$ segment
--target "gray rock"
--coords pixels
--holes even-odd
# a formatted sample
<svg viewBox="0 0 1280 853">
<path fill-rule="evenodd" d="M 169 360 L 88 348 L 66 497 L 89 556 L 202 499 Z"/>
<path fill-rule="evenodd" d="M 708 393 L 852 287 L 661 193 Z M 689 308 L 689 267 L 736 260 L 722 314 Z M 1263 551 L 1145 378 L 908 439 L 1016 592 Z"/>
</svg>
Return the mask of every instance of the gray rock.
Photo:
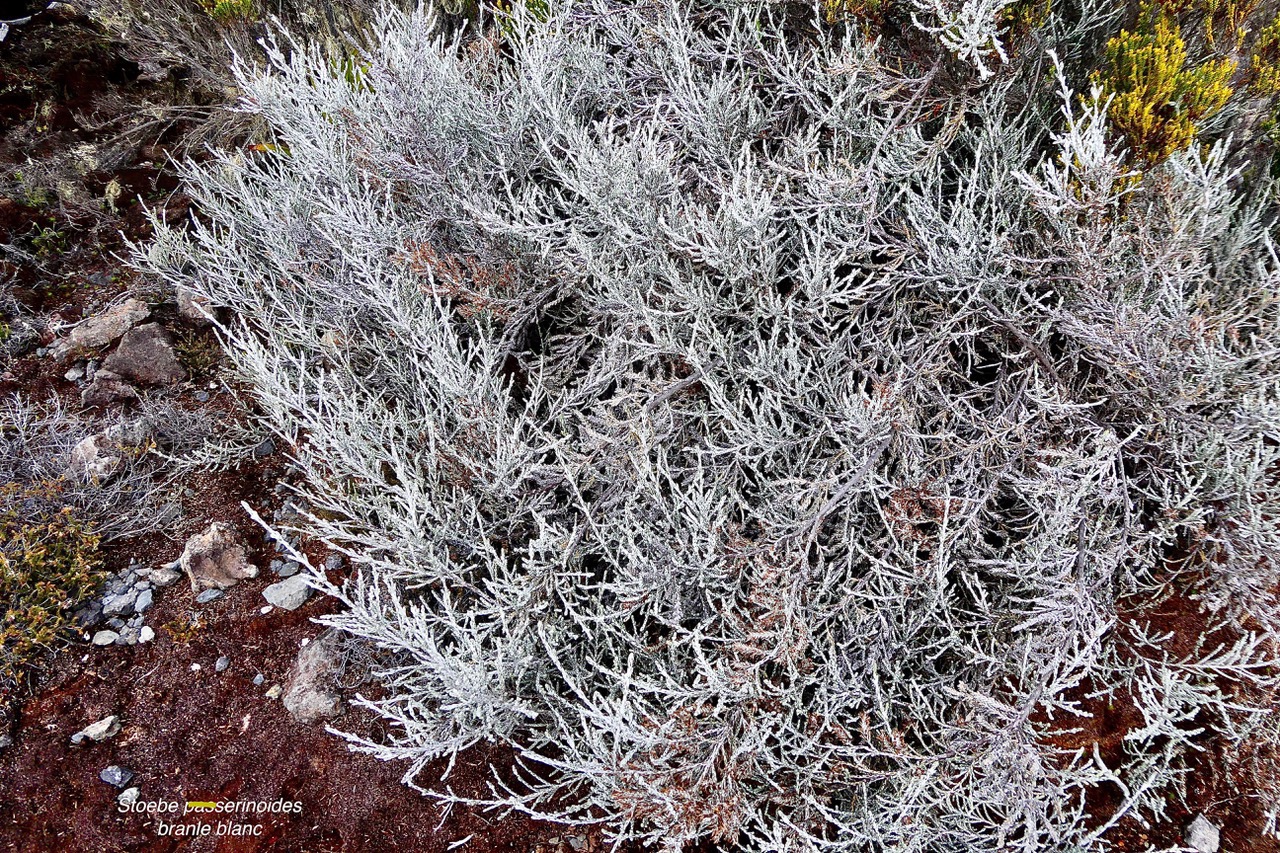
<svg viewBox="0 0 1280 853">
<path fill-rule="evenodd" d="M 82 352 L 103 347 L 122 337 L 137 324 L 149 316 L 149 308 L 140 300 L 130 299 L 104 313 L 88 318 L 72 329 L 68 336 L 55 342 L 49 349 L 50 354 L 60 361 L 65 361 Z"/>
<path fill-rule="evenodd" d="M 178 313 L 184 318 L 198 324 L 205 324 L 209 322 L 206 312 L 211 313 L 209 300 L 197 294 L 189 288 L 180 285 L 177 289 L 177 301 Z"/>
<path fill-rule="evenodd" d="M 119 804 L 126 807 L 132 806 L 139 799 L 140 791 L 139 787 L 129 787 L 120 793 L 116 799 Z"/>
<path fill-rule="evenodd" d="M 273 700 L 281 697 L 283 690 L 280 685 L 274 685 L 266 691 L 266 697 Z"/>
<path fill-rule="evenodd" d="M 275 445 L 273 439 L 267 438 L 258 445 L 252 451 L 252 456 L 256 459 L 261 459 L 266 457 L 275 452 Z"/>
<path fill-rule="evenodd" d="M 137 594 L 134 606 L 135 612 L 140 614 L 145 612 L 152 606 L 153 600 L 153 591 L 149 588 L 143 588 Z"/>
<path fill-rule="evenodd" d="M 97 743 L 103 742 L 119 733 L 122 726 L 117 716 L 110 715 L 88 726 L 70 737 L 71 743 L 78 745 L 88 740 Z"/>
<path fill-rule="evenodd" d="M 107 440 L 117 446 L 124 448 L 138 448 L 144 446 L 154 433 L 154 426 L 150 419 L 143 417 L 113 425 L 104 430 L 102 436 Z M 125 572 L 126 577 L 134 578 L 138 575 L 132 564 Z"/>
<path fill-rule="evenodd" d="M 200 390 L 193 393 L 194 398 L 197 402 L 204 403 L 210 401 L 210 394 L 206 391 Z"/>
<path fill-rule="evenodd" d="M 116 641 L 116 645 L 136 645 L 139 640 L 139 631 L 135 628 L 131 626 L 126 626 L 120 630 L 118 639 Z"/>
<path fill-rule="evenodd" d="M 225 593 L 219 589 L 214 588 L 205 590 L 197 595 L 195 600 L 197 604 L 206 604 L 224 597 Z"/>
<path fill-rule="evenodd" d="M 154 639 L 155 635 L 154 630 L 149 626 L 143 626 L 139 629 L 138 642 L 141 643 L 149 643 Z"/>
<path fill-rule="evenodd" d="M 81 394 L 81 405 L 87 408 L 91 407 L 106 406 L 122 400 L 136 400 L 139 396 L 137 389 L 118 375 L 106 370 L 98 370 L 92 381 Z"/>
<path fill-rule="evenodd" d="M 99 778 L 104 782 L 118 788 L 122 788 L 135 776 L 132 771 L 116 765 L 111 765 L 100 772 Z"/>
<path fill-rule="evenodd" d="M 277 573 L 282 578 L 288 578 L 297 575 L 302 568 L 301 564 L 291 560 L 283 562 L 281 567 Z"/>
<path fill-rule="evenodd" d="M 216 522 L 203 532 L 192 536 L 187 542 L 180 558 L 180 564 L 190 580 L 193 591 L 209 588 L 226 589 L 243 579 L 257 577 L 258 569 L 248 562 L 244 548 L 237 539 L 233 530 L 228 524 Z"/>
<path fill-rule="evenodd" d="M 302 575 L 296 575 L 279 582 L 270 585 L 263 590 L 263 597 L 271 604 L 286 610 L 294 610 L 303 605 L 311 595 L 311 589 L 307 584 L 307 578 Z"/>
<path fill-rule="evenodd" d="M 93 645 L 98 646 L 107 646 L 112 644 L 117 640 L 119 635 L 115 631 L 107 630 L 97 631 L 92 640 Z"/>
<path fill-rule="evenodd" d="M 218 658 L 215 663 L 215 672 L 222 673 L 230 666 L 230 658 L 224 655 Z"/>
<path fill-rule="evenodd" d="M 334 571 L 342 568 L 344 564 L 344 557 L 340 554 L 334 553 L 327 556 L 325 560 L 324 566 L 327 571 Z"/>
<path fill-rule="evenodd" d="M 75 611 L 74 617 L 77 626 L 81 628 L 87 628 L 97 624 L 101 620 L 102 614 L 102 606 L 100 601 L 94 600 L 87 603 Z"/>
<path fill-rule="evenodd" d="M 1184 835 L 1187 846 L 1200 853 L 1217 853 L 1220 846 L 1220 832 L 1218 827 L 1206 819 L 1203 814 L 1199 814 L 1186 828 Z"/>
<path fill-rule="evenodd" d="M 179 570 L 180 560 L 164 566 L 142 570 L 142 574 L 157 588 L 166 588 L 177 582 L 181 575 Z"/>
<path fill-rule="evenodd" d="M 122 453 L 101 435 L 93 435 L 83 439 L 73 447 L 65 472 L 69 479 L 95 483 L 108 481 L 123 467 L 125 460 Z"/>
<path fill-rule="evenodd" d="M 338 634 L 331 628 L 313 642 L 302 648 L 288 678 L 283 696 L 283 705 L 298 722 L 309 724 L 337 716 L 342 710 L 342 702 L 335 689 L 335 676 L 342 666 L 342 654 Z"/>
<path fill-rule="evenodd" d="M 65 372 L 64 377 L 67 381 L 76 382 L 83 378 L 86 373 L 86 366 L 82 363 L 77 363 L 70 368 Z"/>
<path fill-rule="evenodd" d="M 6 749 L 12 746 L 14 741 L 11 736 L 6 734 L 4 735 L 0 735 L 0 750 Z"/>
<path fill-rule="evenodd" d="M 138 595 L 137 591 L 132 590 L 109 597 L 103 603 L 103 613 L 107 616 L 127 616 L 133 613 Z"/>
<path fill-rule="evenodd" d="M 126 624 L 120 617 L 114 617 L 106 621 L 107 626 L 113 630 L 120 630 Z"/>
<path fill-rule="evenodd" d="M 169 386 L 184 380 L 187 374 L 178 359 L 167 331 L 157 323 L 148 323 L 132 329 L 122 337 L 116 350 L 103 363 L 103 368 L 144 385 Z"/>
<path fill-rule="evenodd" d="M 260 686 L 264 683 L 265 679 L 264 675 L 258 672 L 252 680 L 252 683 L 256 686 Z"/>
</svg>

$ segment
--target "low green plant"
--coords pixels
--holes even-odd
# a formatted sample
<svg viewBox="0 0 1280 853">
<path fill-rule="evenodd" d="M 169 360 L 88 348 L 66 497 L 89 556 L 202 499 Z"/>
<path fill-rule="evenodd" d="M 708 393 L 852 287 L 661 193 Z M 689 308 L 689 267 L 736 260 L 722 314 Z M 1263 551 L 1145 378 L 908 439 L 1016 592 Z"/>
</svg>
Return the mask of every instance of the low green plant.
<svg viewBox="0 0 1280 853">
<path fill-rule="evenodd" d="M 514 20 L 516 13 L 516 5 L 523 6 L 524 10 L 537 22 L 544 23 L 550 18 L 551 10 L 550 0 L 517 0 L 513 3 L 509 0 L 496 0 L 494 8 L 499 15 L 499 30 L 503 41 L 509 41 L 516 37 L 518 30 Z"/>
<path fill-rule="evenodd" d="M 31 243 L 37 257 L 44 258 L 50 258 L 66 251 L 67 242 L 66 235 L 52 227 L 43 227 L 32 238 Z"/>
<path fill-rule="evenodd" d="M 75 636 L 71 610 L 97 587 L 103 576 L 99 555 L 99 539 L 90 525 L 77 518 L 70 508 L 58 506 L 58 487 L 55 480 L 29 486 L 8 484 L 0 489 L 0 500 L 6 508 L 0 516 L 0 598 L 5 616 L 0 633 L 0 690 L 6 698 L 39 664 L 43 658 Z"/>
<path fill-rule="evenodd" d="M 214 337 L 210 334 L 192 331 L 178 333 L 174 348 L 180 362 L 193 377 L 210 376 L 216 369 L 222 357 L 222 349 Z"/>
<path fill-rule="evenodd" d="M 255 19 L 253 0 L 201 0 L 201 6 L 209 16 L 220 23 L 228 23 L 238 21 L 251 21 Z"/>
</svg>

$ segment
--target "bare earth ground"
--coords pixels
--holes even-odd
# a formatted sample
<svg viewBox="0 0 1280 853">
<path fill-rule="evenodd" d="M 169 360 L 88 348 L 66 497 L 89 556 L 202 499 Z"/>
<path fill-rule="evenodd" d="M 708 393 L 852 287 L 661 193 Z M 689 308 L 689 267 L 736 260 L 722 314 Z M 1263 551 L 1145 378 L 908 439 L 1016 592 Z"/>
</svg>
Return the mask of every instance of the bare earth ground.
<svg viewBox="0 0 1280 853">
<path fill-rule="evenodd" d="M 13 745 L 0 751 L 0 848 L 18 851 L 441 851 L 470 836 L 464 851 L 550 851 L 600 847 L 596 836 L 568 840 L 564 828 L 457 808 L 449 814 L 399 782 L 404 767 L 354 753 L 320 725 L 299 725 L 266 690 L 283 682 L 303 642 L 323 630 L 311 621 L 333 605 L 317 597 L 296 611 L 260 612 L 273 550 L 239 506 L 245 500 L 265 516 L 280 503 L 273 488 L 288 471 L 279 451 L 230 473 L 205 475 L 185 484 L 182 521 L 171 531 L 109 544 L 105 553 L 108 570 L 121 570 L 133 559 L 152 567 L 175 559 L 185 538 L 216 520 L 233 524 L 251 549 L 260 577 L 238 584 L 221 600 L 198 606 L 185 581 L 159 593 L 146 621 L 157 630 L 152 644 L 98 648 L 81 641 L 59 655 L 8 725 Z M 0 43 L 0 172 L 69 161 L 86 144 L 99 153 L 62 195 L 0 197 L 0 242 L 26 248 L 27 256 L 0 255 L 0 275 L 17 277 L 26 306 L 57 324 L 77 321 L 135 282 L 114 255 L 123 249 L 120 231 L 137 240 L 148 233 L 139 200 L 177 220 L 190 207 L 165 163 L 188 126 L 160 121 L 138 128 L 137 105 L 180 96 L 181 74 L 148 81 L 112 40 L 78 15 L 42 13 Z M 1184 824 L 1201 810 L 1223 830 L 1223 851 L 1254 853 L 1280 849 L 1255 833 L 1267 803 L 1256 796 L 1258 780 L 1241 771 L 1235 778 L 1208 769 L 1225 763 L 1208 741 L 1202 769 L 1192 776 L 1187 803 L 1170 801 L 1169 820 L 1151 828 L 1126 819 L 1109 835 L 1123 851 L 1178 844 Z M 112 764 L 132 769 L 143 800 L 299 801 L 300 813 L 262 818 L 258 837 L 161 837 L 155 816 L 118 813 L 115 788 L 99 780 L 99 771 Z M 0 394 L 45 399 L 56 396 L 78 409 L 79 390 L 52 361 L 30 352 L 1 366 Z M 1097 704 L 1085 730 L 1059 738 L 1062 747 L 1099 745 L 1104 755 L 1119 748 L 1124 733 L 1141 722 L 1122 704 Z M 1177 598 L 1147 614 L 1173 627 L 1176 636 L 1195 636 L 1199 615 L 1194 603 Z M 459 793 L 478 793 L 491 757 L 479 750 L 460 760 L 451 779 Z M 69 735 L 110 714 L 120 716 L 126 728 L 105 743 L 72 747 Z M 377 740 L 381 724 L 368 713 L 349 709 L 336 727 Z M 182 406 L 227 406 L 226 391 L 201 404 L 193 396 L 208 376 L 176 391 Z M 1102 820 L 1115 808 L 1114 792 L 1100 790 L 1090 803 Z M 175 332 L 208 337 L 163 310 L 156 315 Z M 114 207 L 100 201 L 114 181 L 121 188 Z M 230 667 L 218 674 L 213 663 L 225 655 Z M 324 551 L 308 547 L 312 559 L 323 559 Z M 1275 768 L 1274 755 L 1259 766 Z"/>
</svg>

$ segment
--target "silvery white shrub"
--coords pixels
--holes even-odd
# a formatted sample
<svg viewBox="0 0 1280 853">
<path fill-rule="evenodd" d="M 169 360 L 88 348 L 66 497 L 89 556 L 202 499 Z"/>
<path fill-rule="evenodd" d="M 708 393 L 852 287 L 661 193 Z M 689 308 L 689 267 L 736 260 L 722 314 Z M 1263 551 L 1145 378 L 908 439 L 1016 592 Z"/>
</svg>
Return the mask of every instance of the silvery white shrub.
<svg viewBox="0 0 1280 853">
<path fill-rule="evenodd" d="M 306 48 L 272 46 L 269 70 L 239 69 L 247 108 L 275 129 L 272 143 L 188 167 L 200 214 L 187 232 L 163 227 L 137 262 L 223 308 L 222 332 L 268 421 L 293 443 L 313 513 L 306 530 L 350 554 L 359 572 L 339 588 L 313 575 L 346 609 L 325 620 L 390 652 L 385 697 L 365 704 L 394 724 L 388 740 L 353 745 L 409 764 L 405 778 L 450 802 L 484 802 L 676 848 L 702 838 L 749 850 L 1090 850 L 1123 814 L 1159 817 L 1205 719 L 1238 741 L 1257 736 L 1262 712 L 1223 693 L 1225 683 L 1267 688 L 1276 621 L 1277 299 L 1274 186 L 1258 179 L 1246 188 L 1223 141 L 1140 174 L 1107 136 L 1102 108 L 1082 105 L 1066 82 L 1045 86 L 1045 69 L 1077 68 L 1107 9 L 1088 5 L 1048 25 L 1023 62 L 992 62 L 1000 33 L 941 33 L 937 57 L 978 62 L 978 73 L 942 91 L 935 76 L 891 73 L 854 31 L 786 28 L 777 7 L 581 0 L 540 22 L 517 10 L 501 37 L 443 38 L 428 14 L 385 16 L 373 52 L 342 67 Z M 1173 586 L 1190 590 L 1235 644 L 1180 657 L 1144 614 Z M 1054 744 L 1082 722 L 1088 694 L 1135 703 L 1144 722 L 1126 733 L 1121 759 Z M 489 796 L 464 796 L 423 768 L 484 741 L 512 748 L 516 767 L 495 772 Z M 1083 795 L 1100 784 L 1123 792 L 1120 812 L 1087 823 Z"/>
</svg>

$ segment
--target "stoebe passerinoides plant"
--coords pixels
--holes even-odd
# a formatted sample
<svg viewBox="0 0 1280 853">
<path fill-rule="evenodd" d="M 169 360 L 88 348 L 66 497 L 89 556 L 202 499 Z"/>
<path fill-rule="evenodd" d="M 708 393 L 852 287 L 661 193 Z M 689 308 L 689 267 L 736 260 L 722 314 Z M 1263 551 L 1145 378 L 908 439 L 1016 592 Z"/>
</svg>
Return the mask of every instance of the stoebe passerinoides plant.
<svg viewBox="0 0 1280 853">
<path fill-rule="evenodd" d="M 786 29 L 768 8 L 588 0 L 555 5 L 544 23 L 515 10 L 506 40 L 443 40 L 428 17 L 385 16 L 358 88 L 312 51 L 274 49 L 269 71 L 241 71 L 245 108 L 260 112 L 277 134 L 271 146 L 189 167 L 187 180 L 203 214 L 186 233 L 162 226 L 137 263 L 231 310 L 221 334 L 267 416 L 294 445 L 313 515 L 304 529 L 352 555 L 356 576 L 339 586 L 311 577 L 346 607 L 324 620 L 387 650 L 386 696 L 364 703 L 395 725 L 385 741 L 348 740 L 380 757 L 408 760 L 405 779 L 450 802 L 484 802 L 678 848 L 697 839 L 746 850 L 1095 850 L 1124 813 L 1159 817 L 1200 736 L 1190 720 L 1222 720 L 1223 738 L 1248 738 L 1255 715 L 1223 686 L 1246 681 L 1266 689 L 1276 570 L 1277 299 L 1273 188 L 1243 193 L 1224 149 L 1180 151 L 1139 177 L 1108 138 L 1105 105 L 1044 84 L 1044 53 L 949 94 L 930 76 L 888 72 L 854 28 Z M 1187 660 L 1122 617 L 1157 603 L 1170 584 L 1193 593 L 1237 644 Z M 1115 755 L 1064 745 L 1092 698 L 1133 701 L 1143 716 Z M 488 797 L 463 797 L 427 765 L 485 741 L 509 746 L 517 764 L 495 772 Z M 1042 46 L 1079 68 L 1080 30 L 1053 24 Z M 1102 784 L 1123 792 L 1118 811 L 1086 817 L 1085 793 Z M 940 134 L 921 117 L 939 105 L 950 118 Z M 1071 12 L 1075 22 L 1106 18 L 1091 5 Z"/>
</svg>

